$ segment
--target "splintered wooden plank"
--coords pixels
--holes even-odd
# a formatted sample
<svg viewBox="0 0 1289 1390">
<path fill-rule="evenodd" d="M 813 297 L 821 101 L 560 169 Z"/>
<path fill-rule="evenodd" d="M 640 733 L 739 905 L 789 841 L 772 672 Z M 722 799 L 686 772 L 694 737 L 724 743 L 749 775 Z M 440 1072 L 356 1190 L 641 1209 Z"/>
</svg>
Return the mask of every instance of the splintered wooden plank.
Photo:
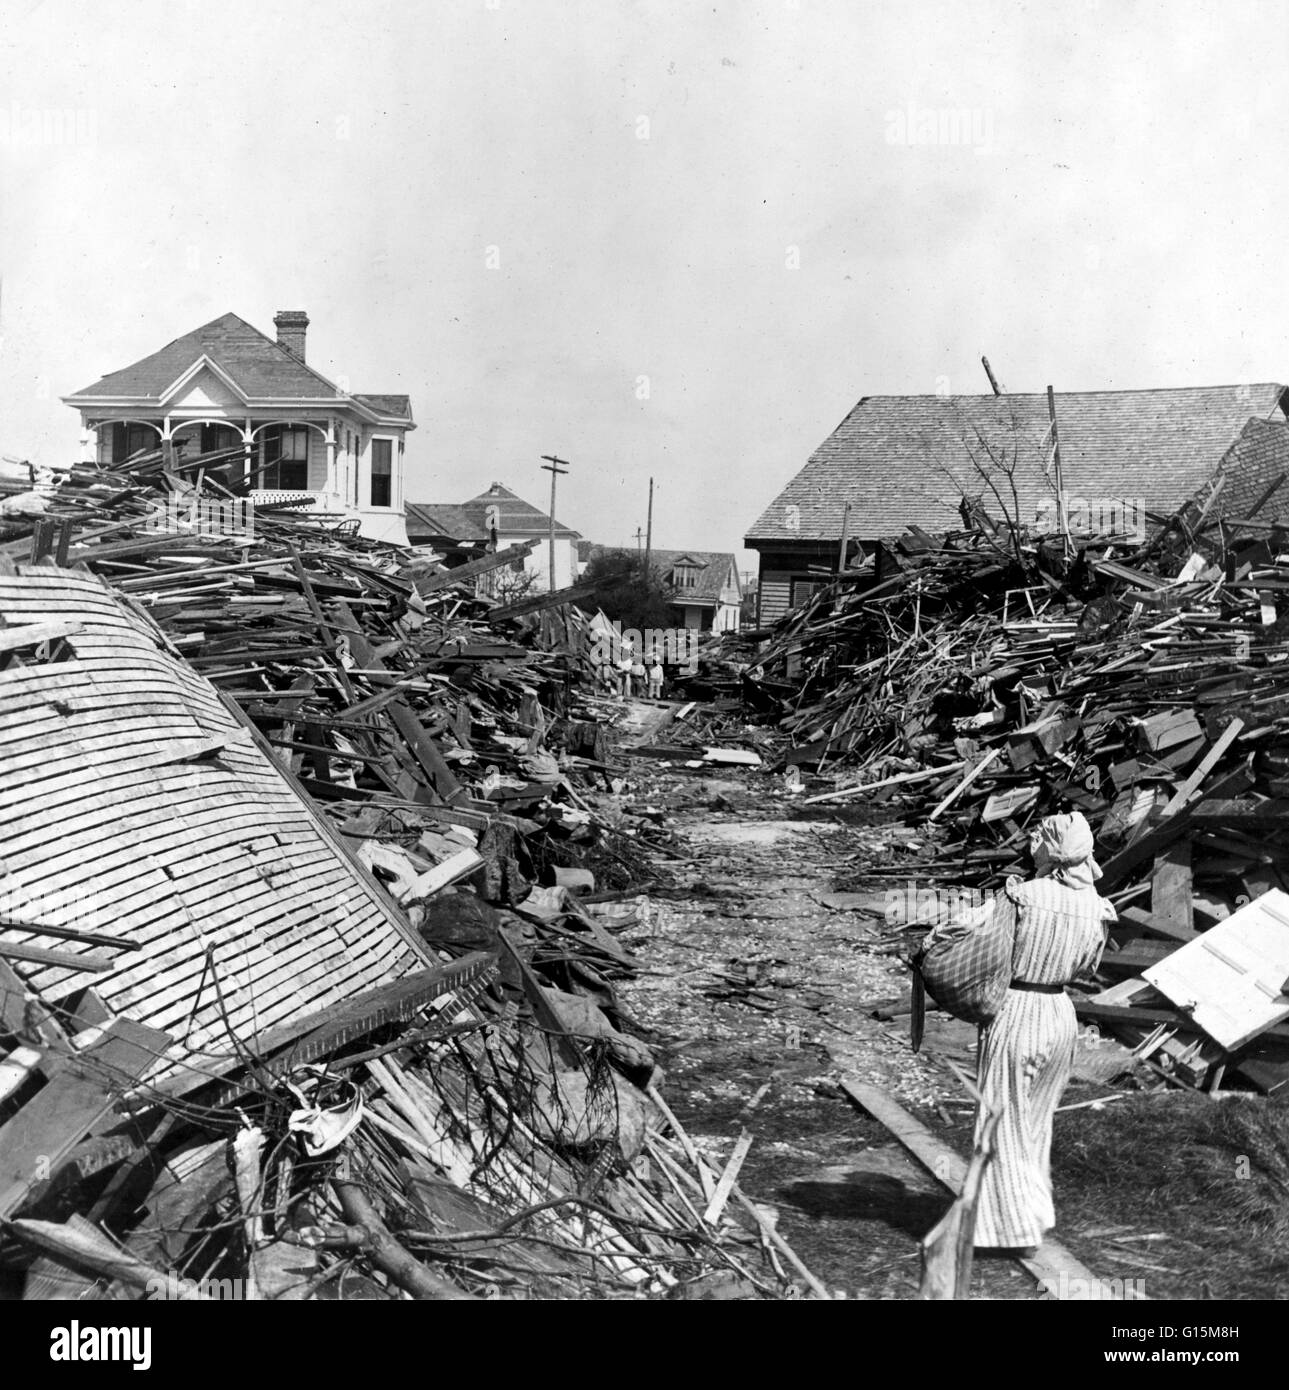
<svg viewBox="0 0 1289 1390">
<path fill-rule="evenodd" d="M 532 552 L 540 542 L 536 539 L 512 545 L 507 549 L 465 564 L 440 574 L 414 579 L 415 588 L 423 597 L 442 589 L 451 587 L 522 558 Z"/>
<path fill-rule="evenodd" d="M 425 899 L 473 872 L 485 862 L 482 856 L 474 849 L 464 848 L 450 858 L 417 876 L 397 893 L 399 904 L 407 904 Z"/>
<path fill-rule="evenodd" d="M 1199 1033 L 1203 1031 L 1195 1023 L 1172 1008 L 1159 1005 L 1114 1004 L 1097 1002 L 1113 991 L 1107 991 L 1091 1000 L 1075 1000 L 1075 1009 L 1079 1019 L 1113 1027 L 1119 1025 L 1143 1028 L 1147 1032 L 1162 1024 L 1181 1033 Z M 1289 1026 L 1282 1024 L 1265 1031 L 1260 1037 L 1281 1043 L 1289 1041 Z M 1143 982 L 1127 980 L 1112 988 Z"/>
<path fill-rule="evenodd" d="M 139 943 L 133 940 L 103 933 L 97 933 L 73 927 L 13 919 L 5 909 L 0 909 L 0 930 L 11 930 L 29 933 L 35 936 L 74 941 L 107 948 L 130 951 L 139 950 Z"/>
<path fill-rule="evenodd" d="M 1189 841 L 1184 839 L 1175 842 L 1156 857 L 1151 886 L 1152 890 L 1149 929 L 1171 939 L 1185 941 L 1196 935 L 1193 923 L 1191 849 Z"/>
<path fill-rule="evenodd" d="M 840 1084 L 852 1100 L 876 1119 L 939 1181 L 956 1197 L 961 1193 L 967 1172 L 967 1162 L 882 1090 L 852 1077 L 845 1077 Z M 1057 1299 L 1089 1299 L 1103 1297 L 1107 1286 L 1057 1242 L 1048 1238 L 1033 1257 L 1019 1258 L 1019 1262 Z"/>
<path fill-rule="evenodd" d="M 66 637 L 81 630 L 84 623 L 79 619 L 63 619 L 37 623 L 8 626 L 0 629 L 0 653 L 15 650 Z"/>
<path fill-rule="evenodd" d="M 1224 754 L 1226 750 L 1244 729 L 1244 721 L 1237 717 L 1230 722 L 1190 775 L 1163 809 L 1162 815 L 1166 817 L 1173 814 L 1188 802 L 1194 795 L 1204 779 Z"/>
<path fill-rule="evenodd" d="M 57 951 L 0 940 L 0 958 L 41 964 L 67 971 L 101 973 L 111 970 L 115 963 L 114 959 L 86 954 L 77 954 L 70 951 Z"/>
<path fill-rule="evenodd" d="M 1120 850 L 1102 865 L 1103 877 L 1098 886 L 1098 891 L 1104 894 L 1120 884 L 1139 864 L 1150 860 L 1184 834 L 1191 824 L 1192 810 L 1183 809 Z"/>
<path fill-rule="evenodd" d="M 4 960 L 0 958 L 0 1033 L 12 1035 L 24 1032 L 28 987 Z"/>
<path fill-rule="evenodd" d="M 116 1018 L 99 1041 L 68 1061 L 46 1086 L 0 1130 L 0 1217 L 8 1217 L 20 1204 L 34 1183 L 49 1178 L 62 1160 L 112 1107 L 117 1097 L 148 1073 L 172 1044 L 171 1038 L 161 1031 L 125 1018 Z"/>
<path fill-rule="evenodd" d="M 1169 957 L 1143 972 L 1144 978 L 1230 1052 L 1289 1017 L 1289 998 L 1281 991 L 1289 976 L 1289 894 L 1273 889 L 1173 952 Z"/>
</svg>

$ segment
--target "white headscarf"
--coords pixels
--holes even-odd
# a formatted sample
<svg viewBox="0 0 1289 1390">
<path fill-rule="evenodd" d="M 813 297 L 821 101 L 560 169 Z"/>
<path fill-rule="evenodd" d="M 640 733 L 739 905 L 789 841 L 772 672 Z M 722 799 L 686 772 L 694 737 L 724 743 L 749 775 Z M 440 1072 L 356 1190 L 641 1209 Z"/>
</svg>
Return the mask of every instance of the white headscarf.
<svg viewBox="0 0 1289 1390">
<path fill-rule="evenodd" d="M 1094 857 L 1094 838 L 1089 824 L 1080 812 L 1045 817 L 1030 838 L 1030 845 L 1038 874 L 1075 889 L 1090 889 L 1103 874 Z"/>
</svg>

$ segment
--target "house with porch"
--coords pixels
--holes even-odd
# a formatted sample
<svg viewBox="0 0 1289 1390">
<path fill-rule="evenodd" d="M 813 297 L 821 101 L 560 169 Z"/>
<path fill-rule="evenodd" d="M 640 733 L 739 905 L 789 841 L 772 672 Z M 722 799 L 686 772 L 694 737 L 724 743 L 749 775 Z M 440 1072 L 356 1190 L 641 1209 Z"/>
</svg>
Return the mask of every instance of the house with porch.
<svg viewBox="0 0 1289 1390">
<path fill-rule="evenodd" d="M 1051 530 L 1058 512 L 1054 441 L 1047 393 L 965 396 L 870 396 L 862 398 L 748 529 L 744 544 L 759 553 L 757 626 L 770 626 L 837 572 L 844 542 L 848 562 L 914 526 L 932 534 L 960 529 L 970 514 Z M 1208 515 L 1249 515 L 1249 508 L 1264 505 L 1289 471 L 1289 391 L 1277 382 L 1220 386 L 1058 393 L 1054 400 L 1060 451 L 1062 506 L 1072 528 L 1078 518 L 1167 518 L 1205 487 L 1223 484 Z M 1289 484 L 1272 500 L 1289 508 Z"/>
<path fill-rule="evenodd" d="M 85 459 L 109 466 L 168 445 L 176 465 L 216 450 L 240 450 L 211 471 L 216 480 L 255 503 L 299 503 L 299 512 L 327 525 L 344 526 L 370 538 L 406 546 L 403 487 L 405 438 L 416 427 L 407 395 L 349 392 L 306 363 L 307 313 L 286 309 L 275 316 L 276 338 L 270 338 L 232 312 L 201 326 L 147 356 L 62 399 L 81 414 Z"/>
</svg>

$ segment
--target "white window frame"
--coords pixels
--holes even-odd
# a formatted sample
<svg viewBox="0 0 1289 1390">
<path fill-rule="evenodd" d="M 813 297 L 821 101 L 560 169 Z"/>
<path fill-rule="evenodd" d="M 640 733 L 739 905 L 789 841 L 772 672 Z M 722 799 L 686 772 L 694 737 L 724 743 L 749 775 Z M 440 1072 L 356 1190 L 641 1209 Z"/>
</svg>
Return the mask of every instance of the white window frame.
<svg viewBox="0 0 1289 1390">
<path fill-rule="evenodd" d="M 373 434 L 368 442 L 367 452 L 369 461 L 365 473 L 365 477 L 367 501 L 363 509 L 384 512 L 397 510 L 399 500 L 398 474 L 399 462 L 398 437 L 392 434 Z M 379 505 L 372 502 L 372 485 L 376 476 L 374 469 L 375 446 L 379 441 L 389 444 L 390 464 L 390 499 L 388 503 Z"/>
</svg>

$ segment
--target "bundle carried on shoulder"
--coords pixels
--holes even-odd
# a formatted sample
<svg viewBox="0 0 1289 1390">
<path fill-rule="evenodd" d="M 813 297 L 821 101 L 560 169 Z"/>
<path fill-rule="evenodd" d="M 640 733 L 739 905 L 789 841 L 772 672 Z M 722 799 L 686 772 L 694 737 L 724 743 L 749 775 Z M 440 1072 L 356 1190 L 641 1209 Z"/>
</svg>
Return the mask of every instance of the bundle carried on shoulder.
<svg viewBox="0 0 1289 1390">
<path fill-rule="evenodd" d="M 981 911 L 965 919 L 933 929 L 911 961 L 912 969 L 936 1004 L 955 1017 L 978 1026 L 990 1023 L 1000 1010 L 1013 975 L 1013 958 L 1018 908 L 1010 890 L 1020 880 L 1009 880 L 1006 888 Z"/>
</svg>

